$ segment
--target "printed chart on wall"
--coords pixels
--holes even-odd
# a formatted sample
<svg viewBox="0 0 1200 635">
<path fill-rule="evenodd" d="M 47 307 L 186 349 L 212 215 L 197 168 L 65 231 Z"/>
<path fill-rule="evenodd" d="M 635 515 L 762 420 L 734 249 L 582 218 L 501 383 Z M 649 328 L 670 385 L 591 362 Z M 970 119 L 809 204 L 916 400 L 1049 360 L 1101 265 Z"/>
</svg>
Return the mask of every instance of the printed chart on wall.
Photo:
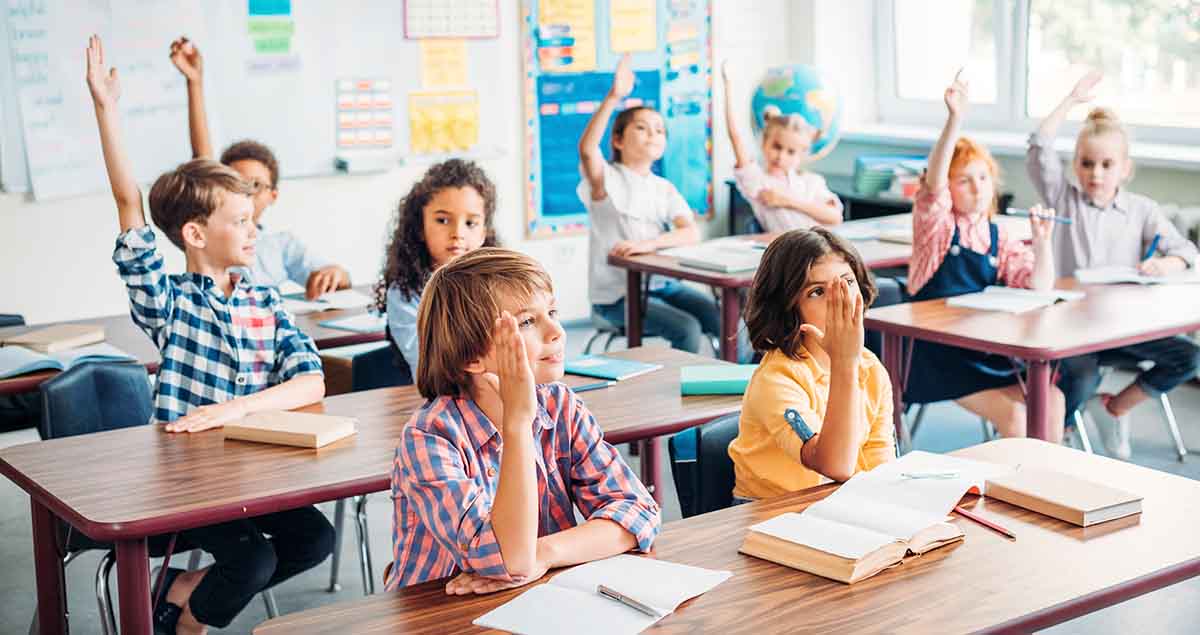
<svg viewBox="0 0 1200 635">
<path fill-rule="evenodd" d="M 636 77 L 634 91 L 617 110 L 644 103 L 658 110 L 665 117 L 668 141 L 664 157 L 652 169 L 674 183 L 697 214 L 711 218 L 713 207 L 712 179 L 711 62 L 711 0 L 522 0 L 524 94 L 527 235 L 532 238 L 559 236 L 586 231 L 588 213 L 575 192 L 579 182 L 577 143 L 589 119 L 610 88 L 616 63 L 624 53 L 631 53 Z M 600 147 L 609 153 L 609 136 L 607 131 Z"/>
</svg>

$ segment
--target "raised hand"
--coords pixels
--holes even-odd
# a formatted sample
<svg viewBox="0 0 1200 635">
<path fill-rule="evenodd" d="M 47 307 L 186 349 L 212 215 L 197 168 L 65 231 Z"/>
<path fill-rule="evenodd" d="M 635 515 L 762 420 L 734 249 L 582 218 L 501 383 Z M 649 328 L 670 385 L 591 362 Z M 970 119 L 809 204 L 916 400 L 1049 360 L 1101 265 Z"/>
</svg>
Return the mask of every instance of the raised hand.
<svg viewBox="0 0 1200 635">
<path fill-rule="evenodd" d="M 86 80 L 93 99 L 97 107 L 107 108 L 114 107 L 119 99 L 120 89 L 118 74 L 116 68 L 111 68 L 105 71 L 105 61 L 102 43 L 98 35 L 92 35 L 89 39 L 88 47 L 86 53 Z"/>
<path fill-rule="evenodd" d="M 850 290 L 849 283 L 843 278 L 838 278 L 829 283 L 826 289 L 827 299 L 825 326 L 823 331 L 815 326 L 805 323 L 800 328 L 802 332 L 817 339 L 820 345 L 829 355 L 831 359 L 844 363 L 852 363 L 860 355 L 864 340 L 863 319 L 863 302 L 861 293 Z"/>
<path fill-rule="evenodd" d="M 1094 98 L 1094 88 L 1103 79 L 1103 74 L 1097 70 L 1092 70 L 1079 79 L 1069 95 L 1069 99 L 1078 104 L 1086 103 L 1090 101 Z"/>
<path fill-rule="evenodd" d="M 614 78 L 610 93 L 615 98 L 622 99 L 626 97 L 632 92 L 635 82 L 635 77 L 632 68 L 631 57 L 627 52 L 619 61 L 614 74 Z"/>
<path fill-rule="evenodd" d="M 506 311 L 496 320 L 493 335 L 493 343 L 497 367 L 498 389 L 504 412 L 504 421 L 525 425 L 524 432 L 528 433 L 528 425 L 533 419 L 536 413 L 537 405 L 535 391 L 535 380 L 527 356 L 524 342 L 520 334 L 517 320 Z"/>
<path fill-rule="evenodd" d="M 191 83 L 202 79 L 203 61 L 200 51 L 192 42 L 185 37 L 181 37 L 171 42 L 169 58 L 174 65 Z"/>
<path fill-rule="evenodd" d="M 944 94 L 944 100 L 950 115 L 956 117 L 964 114 L 969 100 L 968 82 L 962 78 L 964 69 L 960 68 L 951 84 L 946 90 Z"/>
</svg>

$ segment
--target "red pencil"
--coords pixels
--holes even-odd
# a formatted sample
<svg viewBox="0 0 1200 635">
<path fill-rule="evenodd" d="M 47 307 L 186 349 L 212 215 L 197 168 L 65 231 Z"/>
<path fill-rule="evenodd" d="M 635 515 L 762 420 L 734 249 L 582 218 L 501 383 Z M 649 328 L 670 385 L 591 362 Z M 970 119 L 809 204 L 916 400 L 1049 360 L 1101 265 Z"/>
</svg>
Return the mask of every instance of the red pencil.
<svg viewBox="0 0 1200 635">
<path fill-rule="evenodd" d="M 960 506 L 956 506 L 953 511 L 958 514 L 966 518 L 1002 534 L 1016 541 L 1016 536 L 1011 531 L 1000 525 L 968 511 Z"/>
</svg>

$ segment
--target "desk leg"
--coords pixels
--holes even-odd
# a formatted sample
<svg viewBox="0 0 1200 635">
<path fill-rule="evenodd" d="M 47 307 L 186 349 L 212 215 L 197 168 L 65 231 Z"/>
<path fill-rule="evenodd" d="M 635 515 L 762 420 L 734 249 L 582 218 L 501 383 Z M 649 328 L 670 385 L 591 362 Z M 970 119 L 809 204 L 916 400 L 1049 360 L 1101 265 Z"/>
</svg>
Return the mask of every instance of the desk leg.
<svg viewBox="0 0 1200 635">
<path fill-rule="evenodd" d="M 634 348 L 641 345 L 643 328 L 642 323 L 642 313 L 641 303 L 644 299 L 641 297 L 642 277 L 641 271 L 627 270 L 626 315 L 626 336 L 628 348 Z"/>
<path fill-rule="evenodd" d="M 120 633 L 125 634 L 150 634 L 152 630 L 148 551 L 146 538 L 116 541 L 116 556 L 120 617 Z"/>
<path fill-rule="evenodd" d="M 1049 362 L 1043 361 L 1028 361 L 1027 366 L 1027 392 L 1026 396 L 1028 433 L 1030 437 L 1045 440 L 1049 438 L 1050 425 L 1062 425 L 1063 422 L 1049 422 L 1049 398 L 1051 386 L 1051 375 Z"/>
<path fill-rule="evenodd" d="M 892 387 L 893 413 L 893 420 L 896 441 L 899 451 L 906 452 L 911 448 L 911 441 L 908 430 L 903 421 L 903 393 L 905 388 L 904 373 L 905 362 L 903 353 L 904 345 L 904 340 L 903 336 L 883 332 L 882 349 L 882 361 L 888 373 Z"/>
<path fill-rule="evenodd" d="M 640 447 L 641 475 L 642 482 L 650 491 L 655 501 L 661 505 L 662 501 L 661 488 L 658 487 L 658 479 L 659 467 L 662 462 L 662 445 L 658 437 L 637 441 Z"/>
<path fill-rule="evenodd" d="M 57 544 L 56 518 L 52 512 L 36 500 L 31 498 L 32 529 L 39 633 L 43 635 L 69 633 L 63 563 Z"/>
<path fill-rule="evenodd" d="M 726 287 L 721 289 L 722 296 L 721 301 L 722 308 L 721 325 L 720 356 L 726 361 L 738 363 L 738 340 L 737 333 L 741 309 L 741 298 L 737 288 Z"/>
</svg>

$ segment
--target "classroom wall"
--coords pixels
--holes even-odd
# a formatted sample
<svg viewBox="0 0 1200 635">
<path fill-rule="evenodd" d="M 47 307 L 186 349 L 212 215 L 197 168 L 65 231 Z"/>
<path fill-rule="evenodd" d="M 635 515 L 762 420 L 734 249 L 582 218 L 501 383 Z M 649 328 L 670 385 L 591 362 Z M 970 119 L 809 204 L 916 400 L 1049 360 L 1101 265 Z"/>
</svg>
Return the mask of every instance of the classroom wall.
<svg viewBox="0 0 1200 635">
<path fill-rule="evenodd" d="M 0 278 L 3 282 L 0 312 L 23 313 L 31 324 L 127 312 L 127 299 L 110 258 L 117 227 L 114 203 L 106 191 L 91 195 L 66 200 L 33 203 L 22 194 L 0 193 Z M 377 279 L 394 207 L 428 163 L 410 163 L 381 175 L 292 179 L 281 181 L 279 201 L 263 217 L 270 229 L 291 230 L 317 251 L 348 268 L 355 283 Z M 496 182 L 500 199 L 498 229 L 504 243 L 541 259 L 554 277 L 564 319 L 586 318 L 591 310 L 586 298 L 587 247 L 586 236 L 526 242 L 520 200 L 523 172 L 518 120 L 521 104 L 518 12 L 504 1 L 501 43 L 507 54 L 492 69 L 470 68 L 476 81 L 494 77 L 505 99 L 485 107 L 506 109 L 513 124 L 502 145 L 512 149 L 504 156 L 482 159 L 481 163 Z M 734 60 L 740 67 L 759 71 L 769 65 L 785 63 L 808 44 L 791 36 L 794 18 L 803 22 L 808 3 L 792 3 L 785 0 L 714 0 L 713 58 Z M 719 80 L 713 83 L 718 108 L 714 114 L 714 169 L 718 185 L 731 175 L 732 158 L 725 135 Z M 720 213 L 714 221 L 702 223 L 706 234 L 723 232 L 726 197 L 723 185 L 714 190 Z M 183 255 L 163 238 L 160 242 L 169 272 L 183 270 Z M 178 143 L 187 143 L 186 131 L 180 130 Z M 164 48 L 170 36 L 164 33 Z"/>
</svg>

